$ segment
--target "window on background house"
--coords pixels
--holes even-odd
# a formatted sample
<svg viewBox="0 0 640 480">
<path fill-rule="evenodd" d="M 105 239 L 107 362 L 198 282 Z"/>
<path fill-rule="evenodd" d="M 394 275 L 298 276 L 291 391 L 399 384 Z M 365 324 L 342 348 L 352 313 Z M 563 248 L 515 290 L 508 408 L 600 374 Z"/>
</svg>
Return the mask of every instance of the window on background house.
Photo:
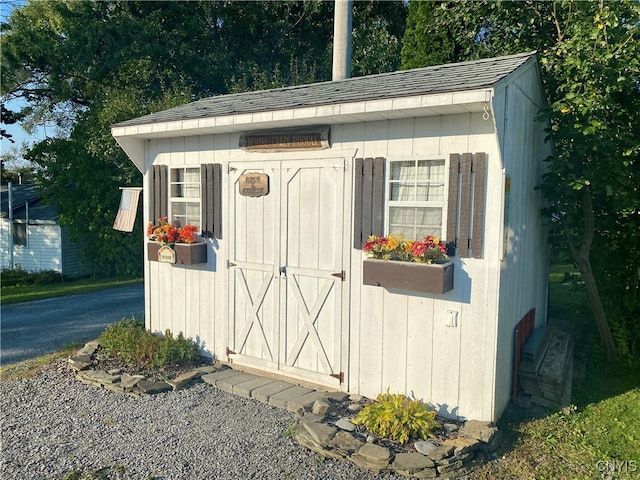
<svg viewBox="0 0 640 480">
<path fill-rule="evenodd" d="M 410 239 L 419 239 L 429 235 L 443 237 L 443 211 L 445 204 L 445 159 L 413 159 L 411 160 L 390 160 L 389 165 L 387 192 L 387 211 L 388 233 L 400 233 Z"/>
<path fill-rule="evenodd" d="M 23 223 L 13 222 L 13 246 L 27 246 L 27 224 Z"/>
<path fill-rule="evenodd" d="M 178 223 L 183 226 L 187 224 L 194 225 L 200 227 L 201 219 L 200 167 L 192 168 L 186 167 L 184 168 L 172 168 L 170 172 L 170 218 L 172 222 Z"/>
</svg>

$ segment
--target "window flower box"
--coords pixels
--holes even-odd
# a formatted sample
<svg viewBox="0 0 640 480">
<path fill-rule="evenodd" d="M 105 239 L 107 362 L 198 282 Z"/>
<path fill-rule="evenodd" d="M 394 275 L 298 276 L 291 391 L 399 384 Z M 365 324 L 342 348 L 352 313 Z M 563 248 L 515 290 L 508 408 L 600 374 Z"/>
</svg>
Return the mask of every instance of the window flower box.
<svg viewBox="0 0 640 480">
<path fill-rule="evenodd" d="M 148 257 L 149 261 L 157 261 L 167 263 L 172 263 L 186 265 L 193 265 L 207 262 L 207 243 L 177 243 L 171 246 L 167 245 L 162 245 L 156 242 L 148 242 L 147 247 Z M 167 249 L 173 250 L 173 255 Z"/>
<path fill-rule="evenodd" d="M 368 258 L 363 260 L 363 284 L 368 285 L 426 293 L 443 294 L 453 289 L 454 267 L 453 263 L 449 261 L 429 264 L 400 261 L 390 261 Z"/>
</svg>

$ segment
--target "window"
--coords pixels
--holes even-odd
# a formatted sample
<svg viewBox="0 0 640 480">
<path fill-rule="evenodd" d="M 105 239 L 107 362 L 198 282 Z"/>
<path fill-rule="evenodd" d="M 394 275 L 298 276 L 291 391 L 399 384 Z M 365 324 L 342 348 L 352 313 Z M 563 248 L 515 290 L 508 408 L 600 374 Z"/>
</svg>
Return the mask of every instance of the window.
<svg viewBox="0 0 640 480">
<path fill-rule="evenodd" d="M 194 168 L 175 168 L 171 169 L 170 178 L 170 213 L 172 221 L 181 225 L 191 224 L 199 227 L 201 219 L 200 180 L 200 167 Z"/>
<path fill-rule="evenodd" d="M 445 203 L 445 159 L 417 159 L 415 160 L 390 160 L 387 192 L 388 198 L 387 207 L 388 233 L 402 233 L 407 239 L 419 239 L 429 235 L 442 237 L 443 210 Z"/>
<path fill-rule="evenodd" d="M 27 246 L 27 224 L 23 223 L 13 222 L 13 246 Z"/>
</svg>

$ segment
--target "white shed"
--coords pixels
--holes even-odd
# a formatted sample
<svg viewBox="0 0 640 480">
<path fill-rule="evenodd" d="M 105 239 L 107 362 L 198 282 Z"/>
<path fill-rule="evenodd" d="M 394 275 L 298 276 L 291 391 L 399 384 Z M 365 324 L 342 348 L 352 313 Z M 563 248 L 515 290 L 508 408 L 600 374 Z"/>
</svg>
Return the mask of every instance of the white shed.
<svg viewBox="0 0 640 480">
<path fill-rule="evenodd" d="M 538 115 L 545 102 L 535 52 L 516 55 L 286 88 L 213 97 L 114 125 L 111 133 L 144 175 L 145 222 L 164 216 L 200 226 L 206 257 L 178 258 L 176 265 L 159 261 L 156 245 L 149 244 L 145 267 L 146 324 L 152 331 L 181 331 L 200 342 L 203 353 L 236 365 L 373 398 L 387 389 L 431 401 L 445 417 L 496 421 L 513 395 L 517 323 L 526 318 L 527 330 L 546 321 L 548 258 L 546 227 L 540 212 L 542 197 L 535 188 L 550 150 Z M 368 235 L 399 232 L 416 238 L 430 232 L 451 242 L 452 284 L 425 288 L 368 281 L 363 276 L 364 255 L 361 248 Z"/>
</svg>

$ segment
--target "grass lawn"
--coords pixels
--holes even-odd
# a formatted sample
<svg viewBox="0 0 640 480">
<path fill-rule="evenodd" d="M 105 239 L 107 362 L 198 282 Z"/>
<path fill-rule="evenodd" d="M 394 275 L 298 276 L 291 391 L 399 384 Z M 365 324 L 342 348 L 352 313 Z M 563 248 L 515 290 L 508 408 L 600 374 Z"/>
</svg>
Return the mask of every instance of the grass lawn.
<svg viewBox="0 0 640 480">
<path fill-rule="evenodd" d="M 107 289 L 137 284 L 143 282 L 143 278 L 135 279 L 86 279 L 39 285 L 11 286 L 3 286 L 0 291 L 0 304 L 5 305 L 42 299 L 63 296 L 90 293 Z"/>
<path fill-rule="evenodd" d="M 541 409 L 533 412 L 535 418 L 516 407 L 510 407 L 498 424 L 505 440 L 497 460 L 472 473 L 470 480 L 516 479 L 521 480 L 562 480 L 623 479 L 640 478 L 640 367 L 636 365 L 609 365 L 605 363 L 585 294 L 570 282 L 564 281 L 566 272 L 573 276 L 573 270 L 566 266 L 553 266 L 550 275 L 550 317 L 571 321 L 562 327 L 570 326 L 575 339 L 577 361 L 584 366 L 585 375 L 574 377 L 571 406 L 560 411 L 546 411 Z"/>
</svg>

